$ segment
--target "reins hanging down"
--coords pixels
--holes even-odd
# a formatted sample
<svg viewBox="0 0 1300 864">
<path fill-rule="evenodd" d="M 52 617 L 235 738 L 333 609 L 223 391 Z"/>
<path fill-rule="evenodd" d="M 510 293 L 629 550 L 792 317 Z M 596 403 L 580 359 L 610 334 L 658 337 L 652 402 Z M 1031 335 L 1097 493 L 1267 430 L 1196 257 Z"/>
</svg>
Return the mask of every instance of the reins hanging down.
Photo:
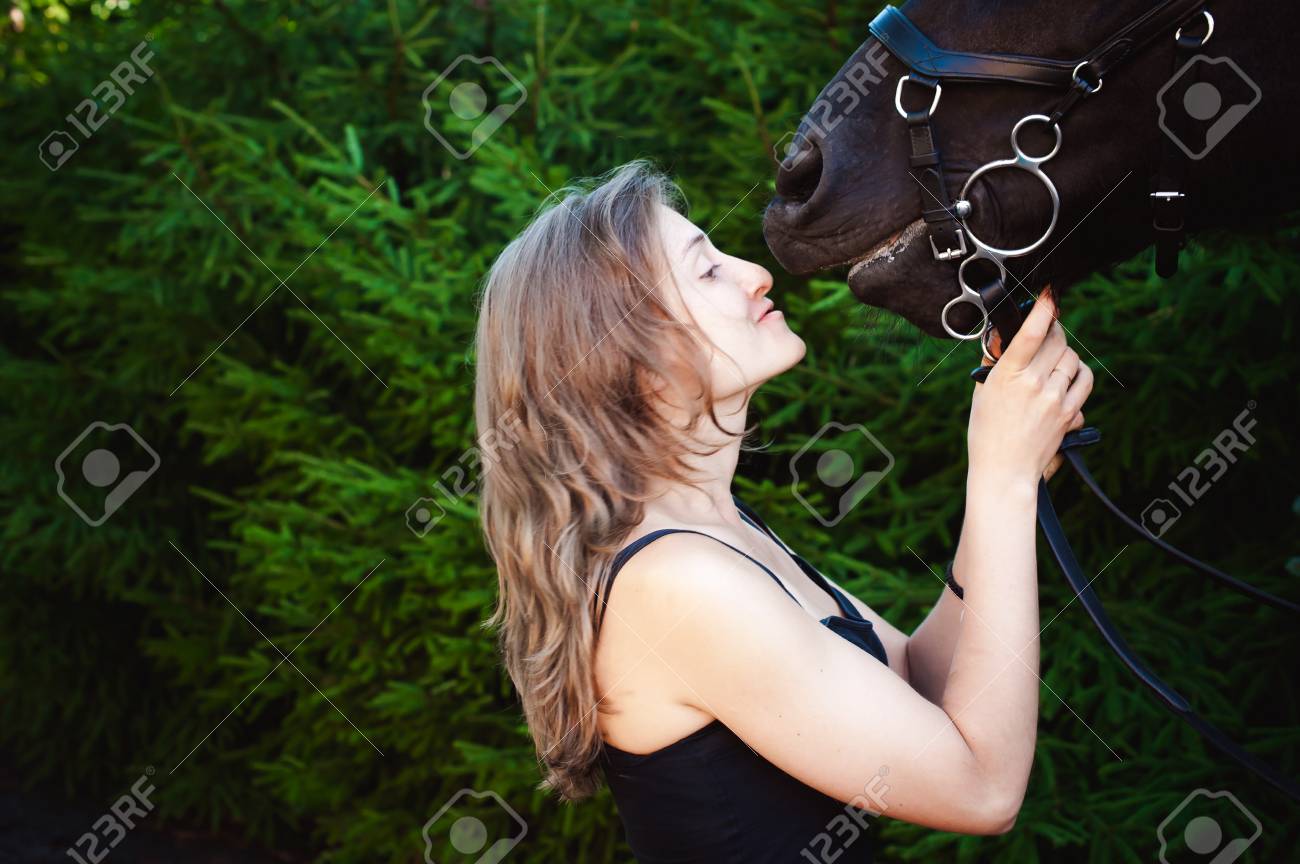
<svg viewBox="0 0 1300 864">
<path fill-rule="evenodd" d="M 1062 146 L 1061 122 L 1080 101 L 1101 91 L 1106 74 L 1163 34 L 1172 34 L 1176 45 L 1175 69 L 1211 37 L 1215 23 L 1202 0 L 1166 0 L 1152 7 L 1076 61 L 1016 55 L 949 51 L 936 46 L 899 10 L 889 5 L 870 23 L 870 31 L 909 71 L 898 82 L 894 105 L 907 124 L 911 149 L 910 172 L 921 188 L 923 216 L 935 260 L 956 262 L 959 293 L 942 311 L 941 324 L 954 339 L 981 339 L 982 352 L 994 363 L 988 342 L 995 328 L 1004 346 L 1009 344 L 1023 321 L 1023 310 L 1009 295 L 1007 261 L 1035 252 L 1054 233 L 1061 204 L 1056 188 L 1042 167 Z M 969 176 L 954 203 L 949 197 L 931 120 L 940 102 L 943 82 L 1010 82 L 1064 91 L 1047 113 L 1024 116 L 1010 129 L 1011 157 L 987 162 Z M 1052 503 L 1045 480 L 1039 480 L 1037 518 L 1055 560 L 1102 637 L 1127 668 L 1170 710 L 1226 755 L 1298 802 L 1300 787 L 1196 713 L 1185 698 L 1144 665 L 1116 629 L 1075 556 Z M 966 194 L 982 175 L 1003 168 L 1028 172 L 1044 185 L 1053 205 L 1048 227 L 1034 243 L 1010 250 L 991 246 L 972 232 L 967 221 L 973 208 Z M 1300 612 L 1300 604 L 1273 595 L 1197 559 L 1150 534 L 1108 498 L 1086 466 L 1081 448 L 1101 441 L 1098 429 L 1087 427 L 1066 435 L 1059 449 L 1078 476 L 1112 514 L 1162 552 L 1254 600 L 1291 613 Z M 1165 146 L 1152 180 L 1153 238 L 1157 248 L 1157 272 L 1172 276 L 1183 241 L 1185 163 L 1171 147 Z M 1045 124 L 1054 137 L 1052 149 L 1042 157 L 1026 154 L 1017 137 L 1029 123 Z M 977 307 L 983 326 L 971 334 L 955 330 L 947 320 L 952 309 L 963 302 Z M 931 90 L 926 107 L 909 110 L 903 105 L 905 84 Z M 970 265 L 981 260 L 990 262 L 996 272 L 990 280 L 975 280 Z M 982 364 L 970 377 L 983 382 L 993 367 Z M 1197 23 L 1205 25 L 1201 35 L 1191 33 Z"/>
</svg>

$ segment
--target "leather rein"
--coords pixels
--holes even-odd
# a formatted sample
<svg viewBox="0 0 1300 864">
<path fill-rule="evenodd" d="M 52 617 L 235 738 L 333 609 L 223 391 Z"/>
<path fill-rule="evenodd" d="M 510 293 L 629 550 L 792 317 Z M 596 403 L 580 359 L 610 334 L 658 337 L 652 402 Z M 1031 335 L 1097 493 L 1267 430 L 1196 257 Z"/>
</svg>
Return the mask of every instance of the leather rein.
<svg viewBox="0 0 1300 864">
<path fill-rule="evenodd" d="M 898 82 L 894 105 L 907 124 L 911 147 L 910 172 L 922 188 L 922 214 L 935 260 L 956 262 L 960 294 L 944 307 L 941 320 L 946 332 L 958 339 L 980 338 L 983 352 L 994 363 L 988 341 L 995 328 L 1003 346 L 1010 344 L 1033 300 L 1020 305 L 1012 300 L 1006 261 L 1035 252 L 1054 232 L 1060 207 L 1058 191 L 1041 166 L 1056 154 L 1062 143 L 1061 121 L 1083 100 L 1101 91 L 1105 75 L 1163 34 L 1174 34 L 1176 71 L 1213 35 L 1214 21 L 1201 0 L 1163 0 L 1129 22 L 1080 59 L 1066 60 L 1017 55 L 950 51 L 937 47 L 898 9 L 887 5 L 870 24 L 870 33 L 909 70 Z M 1046 114 L 1029 114 L 1014 125 L 1010 136 L 1013 156 L 984 164 L 970 175 L 954 203 L 949 197 L 931 119 L 940 102 L 943 82 L 1019 83 L 1063 91 Z M 1300 785 L 1240 746 L 1236 741 L 1195 712 L 1188 701 L 1144 664 L 1118 632 L 1075 556 L 1052 503 L 1045 480 L 1039 480 L 1037 518 L 1053 556 L 1104 641 L 1130 671 L 1171 711 L 1227 756 L 1291 798 L 1300 802 Z M 966 222 L 974 209 L 966 196 L 975 180 L 998 168 L 1026 171 L 1043 183 L 1053 204 L 1048 229 L 1033 243 L 1017 249 L 996 248 L 977 237 Z M 1291 613 L 1300 613 L 1300 604 L 1276 596 L 1188 555 L 1148 531 L 1110 500 L 1087 468 L 1080 448 L 1100 442 L 1100 432 L 1092 426 L 1066 434 L 1059 449 L 1068 464 L 1103 505 L 1130 530 L 1165 554 L 1257 602 Z M 1165 139 L 1153 183 L 1153 226 L 1158 272 L 1167 277 L 1176 271 L 1178 253 L 1184 242 L 1183 216 L 1185 163 Z M 1028 156 L 1017 140 L 1022 128 L 1032 123 L 1045 125 L 1055 138 L 1054 147 L 1044 156 Z M 953 330 L 947 319 L 951 309 L 963 302 L 977 307 L 984 326 L 975 333 Z M 909 110 L 902 105 L 907 84 L 930 91 L 924 107 Z M 990 261 L 995 275 L 979 281 L 969 269 L 973 261 Z M 971 372 L 971 378 L 982 382 L 994 367 L 985 364 Z M 1189 32 L 1203 22 L 1203 32 Z"/>
</svg>

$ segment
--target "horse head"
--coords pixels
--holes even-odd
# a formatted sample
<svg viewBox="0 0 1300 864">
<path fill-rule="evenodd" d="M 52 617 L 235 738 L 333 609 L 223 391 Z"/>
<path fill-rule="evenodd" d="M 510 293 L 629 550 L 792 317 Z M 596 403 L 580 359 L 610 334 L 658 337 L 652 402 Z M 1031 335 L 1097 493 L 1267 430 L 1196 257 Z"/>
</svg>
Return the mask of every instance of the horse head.
<svg viewBox="0 0 1300 864">
<path fill-rule="evenodd" d="M 1215 29 L 1188 63 L 1176 52 L 1173 27 L 1127 53 L 1061 120 L 1062 147 L 1042 167 L 1060 195 L 1059 217 L 1047 243 L 1009 264 L 1011 288 L 1035 292 L 1050 282 L 1058 291 L 1081 276 L 1136 254 L 1152 242 L 1152 178 L 1164 149 L 1176 141 L 1186 165 L 1186 228 L 1246 226 L 1295 205 L 1300 173 L 1290 168 L 1300 108 L 1300 86 L 1288 72 L 1293 34 L 1300 28 L 1300 4 L 1226 0 L 1199 22 L 1202 33 Z M 801 123 L 777 171 L 776 194 L 764 213 L 764 237 L 780 265 L 797 275 L 848 265 L 847 284 L 859 301 L 898 313 L 930 335 L 945 336 L 940 312 L 956 296 L 958 255 L 939 260 L 920 212 L 938 204 L 910 171 L 909 125 L 899 113 L 931 98 L 929 89 L 898 86 L 910 69 L 882 42 L 870 34 L 825 87 Z M 1065 4 L 1044 0 L 991 4 L 985 0 L 911 0 L 899 10 L 934 44 L 946 50 L 1064 59 L 1082 57 L 1156 5 L 1149 0 L 1121 0 L 1104 4 Z M 1011 129 L 1028 114 L 1047 114 L 1062 96 L 1058 90 L 1016 82 L 944 81 L 930 119 L 948 193 L 954 202 L 972 172 L 990 161 L 1011 156 Z M 970 230 L 997 248 L 1023 247 L 1042 235 L 1053 210 L 1049 194 L 1027 171 L 996 171 L 981 175 L 969 189 Z M 1053 148 L 1050 125 L 1027 126 L 1019 140 L 1024 152 L 1042 156 Z M 978 325 L 981 316 L 973 306 L 955 307 L 948 321 L 965 332 Z"/>
</svg>

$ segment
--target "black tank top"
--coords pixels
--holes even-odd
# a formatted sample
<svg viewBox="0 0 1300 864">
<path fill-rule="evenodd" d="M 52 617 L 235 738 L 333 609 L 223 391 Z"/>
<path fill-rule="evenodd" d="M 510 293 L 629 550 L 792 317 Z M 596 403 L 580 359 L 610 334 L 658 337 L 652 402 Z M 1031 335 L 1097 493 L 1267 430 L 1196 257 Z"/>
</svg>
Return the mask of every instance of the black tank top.
<svg viewBox="0 0 1300 864">
<path fill-rule="evenodd" d="M 790 776 L 754 751 L 716 718 L 702 728 L 650 754 L 633 754 L 604 743 L 600 762 L 625 829 L 626 838 L 639 864 L 684 864 L 696 862 L 747 864 L 838 861 L 842 864 L 872 862 L 871 820 L 866 812 L 836 800 Z M 810 564 L 787 547 L 741 499 L 732 496 L 743 517 L 782 547 L 812 581 L 832 596 L 843 614 L 822 618 L 820 622 L 887 665 L 887 653 L 869 621 Z M 660 529 L 634 541 L 615 555 L 601 595 L 606 598 L 616 573 L 631 556 L 658 537 L 677 532 L 704 533 L 687 529 Z M 749 555 L 718 538 L 713 538 L 754 562 L 798 602 L 774 573 Z"/>
</svg>

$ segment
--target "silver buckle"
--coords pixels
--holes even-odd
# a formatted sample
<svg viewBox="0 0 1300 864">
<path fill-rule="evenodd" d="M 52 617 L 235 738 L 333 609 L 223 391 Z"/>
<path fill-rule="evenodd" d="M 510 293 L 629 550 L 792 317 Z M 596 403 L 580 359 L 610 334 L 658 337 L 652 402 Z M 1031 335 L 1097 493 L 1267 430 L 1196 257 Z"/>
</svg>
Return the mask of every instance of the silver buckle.
<svg viewBox="0 0 1300 864">
<path fill-rule="evenodd" d="M 963 257 L 967 254 L 968 250 L 965 242 L 963 229 L 957 227 L 955 233 L 958 241 L 958 245 L 956 249 L 949 248 L 942 252 L 937 249 L 933 235 L 929 235 L 929 241 L 931 246 L 934 259 L 938 261 L 947 261 Z"/>
<path fill-rule="evenodd" d="M 1201 9 L 1201 14 L 1206 22 L 1207 26 L 1207 31 L 1200 41 L 1200 45 L 1203 46 L 1208 42 L 1214 31 L 1214 19 L 1208 10 Z M 1182 28 L 1181 26 L 1177 29 L 1174 37 L 1176 41 L 1181 38 Z"/>
<path fill-rule="evenodd" d="M 911 80 L 910 75 L 904 75 L 899 80 L 896 87 L 895 100 L 895 106 L 897 111 L 904 119 L 908 119 L 908 112 L 903 107 L 901 102 L 904 85 Z M 942 91 L 941 84 L 937 80 L 934 89 L 934 93 L 931 104 L 925 112 L 927 118 L 935 112 L 939 103 Z"/>
<path fill-rule="evenodd" d="M 1086 66 L 1091 67 L 1091 61 L 1085 60 L 1075 66 L 1072 73 L 1074 84 L 1079 85 L 1084 95 L 1089 96 L 1101 91 L 1103 82 L 1102 78 L 1098 77 L 1096 87 L 1090 86 L 1088 82 L 1079 75 L 1079 71 Z"/>
</svg>

